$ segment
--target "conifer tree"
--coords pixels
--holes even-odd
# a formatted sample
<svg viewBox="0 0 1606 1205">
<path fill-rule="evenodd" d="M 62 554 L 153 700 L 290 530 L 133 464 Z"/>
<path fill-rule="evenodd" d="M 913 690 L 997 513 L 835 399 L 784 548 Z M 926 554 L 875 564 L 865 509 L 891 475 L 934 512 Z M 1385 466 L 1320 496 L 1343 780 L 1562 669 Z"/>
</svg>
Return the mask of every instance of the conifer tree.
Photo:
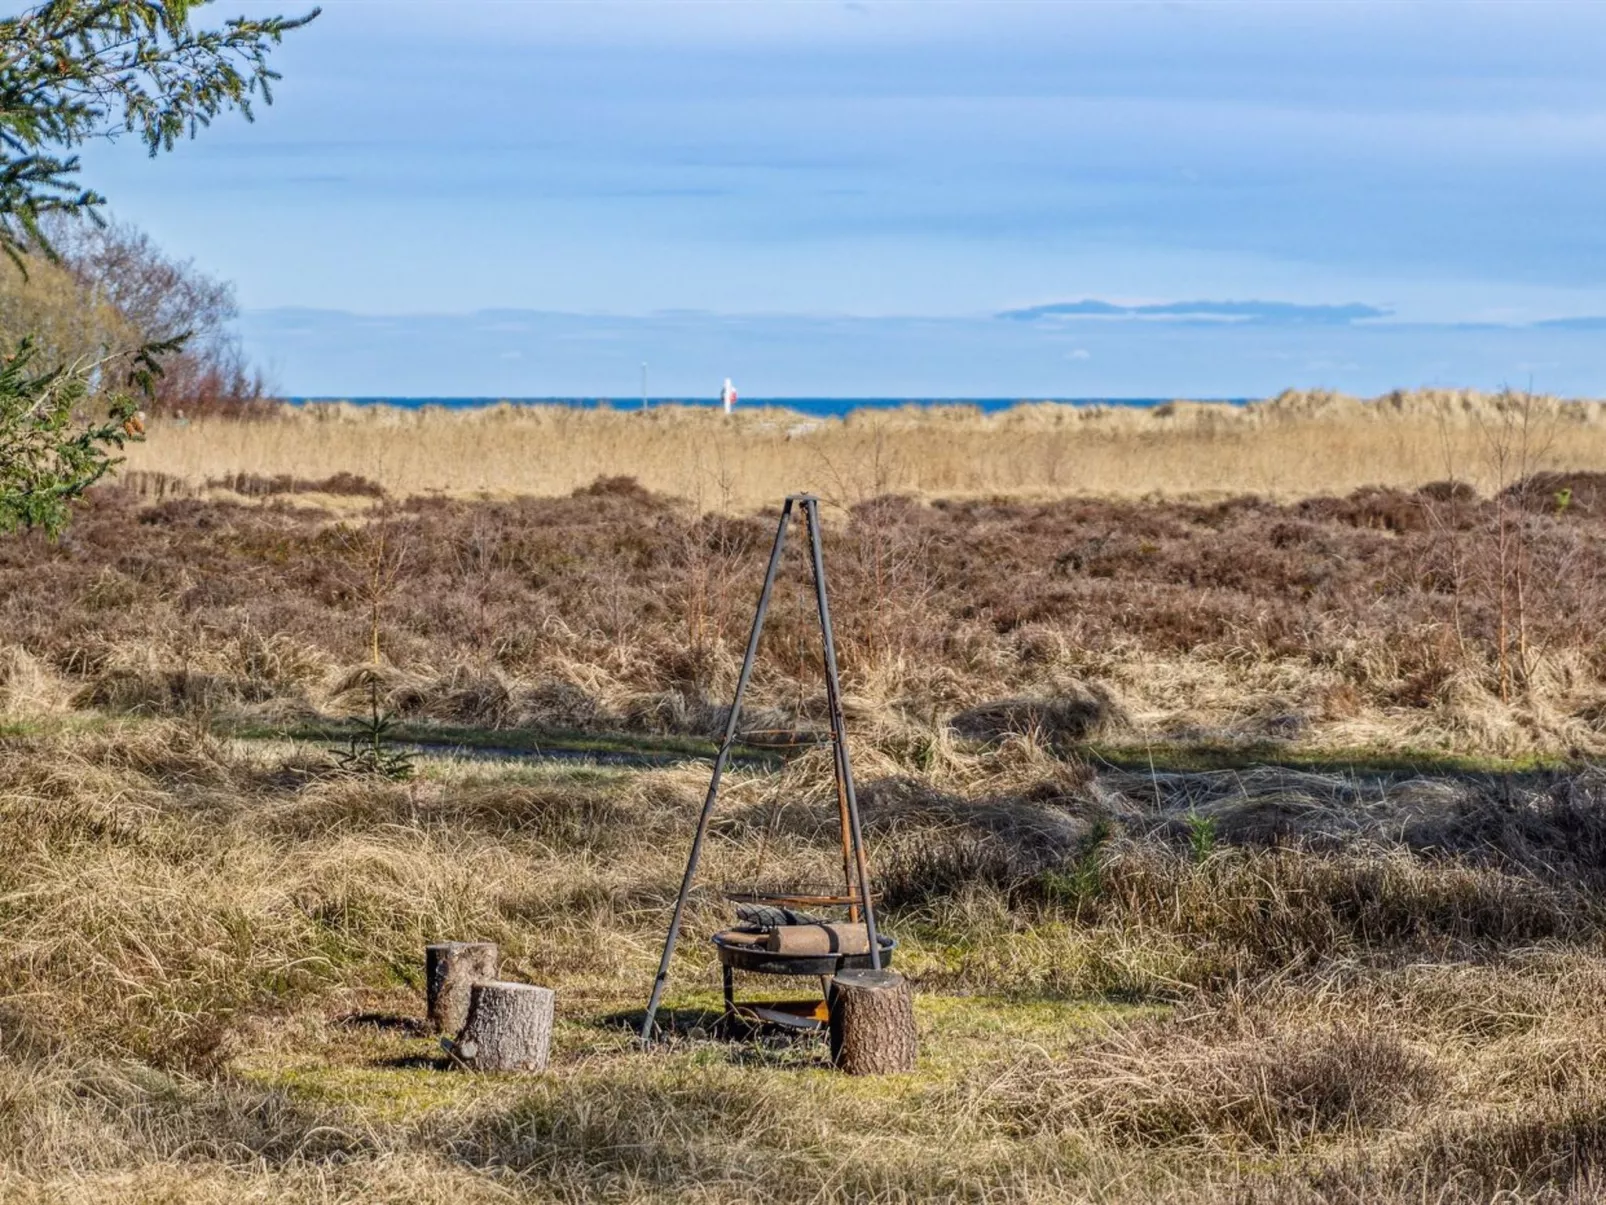
<svg viewBox="0 0 1606 1205">
<path fill-rule="evenodd" d="M 207 0 L 51 0 L 0 22 L 0 248 L 16 270 L 25 272 L 29 255 L 55 256 L 40 220 L 55 213 L 97 221 L 104 198 L 82 181 L 76 149 L 92 139 L 137 136 L 153 157 L 230 110 L 251 118 L 253 101 L 272 102 L 268 55 L 284 35 L 317 17 L 317 9 L 300 18 L 229 19 L 216 28 L 199 28 L 190 18 Z M 150 382 L 162 354 L 175 350 L 181 339 L 64 365 L 40 366 L 28 339 L 0 362 L 0 532 L 32 525 L 59 532 L 74 500 L 118 462 L 113 453 L 141 433 L 132 391 Z M 108 408 L 105 422 L 80 422 L 76 414 L 93 398 Z"/>
<path fill-rule="evenodd" d="M 129 390 L 117 390 L 104 400 L 108 414 L 104 422 L 79 422 L 78 414 L 101 375 L 126 357 L 108 356 L 99 361 L 37 369 L 33 347 L 27 341 L 0 362 L 0 534 L 37 526 L 54 536 L 67 524 L 72 503 L 119 462 L 111 453 L 144 433 L 136 399 Z M 138 386 L 156 370 L 155 356 L 170 348 L 151 346 L 131 354 L 130 375 Z"/>
</svg>

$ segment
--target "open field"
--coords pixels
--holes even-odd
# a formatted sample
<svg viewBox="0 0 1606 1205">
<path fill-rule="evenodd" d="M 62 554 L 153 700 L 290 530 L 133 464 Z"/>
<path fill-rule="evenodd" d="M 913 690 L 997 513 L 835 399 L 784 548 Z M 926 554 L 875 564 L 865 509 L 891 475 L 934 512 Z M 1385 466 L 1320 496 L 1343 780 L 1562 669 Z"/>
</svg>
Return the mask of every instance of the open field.
<svg viewBox="0 0 1606 1205">
<path fill-rule="evenodd" d="M 679 1039 L 648 1055 L 630 1046 L 704 779 L 703 766 L 642 772 L 427 760 L 411 784 L 341 779 L 316 748 L 224 742 L 173 720 L 120 723 L 12 732 L 0 776 L 0 921 L 7 939 L 0 953 L 0 1194 L 37 1201 L 754 1201 L 837 1200 L 1374 1202 L 1596 1200 L 1606 1151 L 1606 1043 L 1598 1007 L 1606 976 L 1601 783 L 1593 773 L 1456 780 L 1263 772 L 1210 775 L 1095 774 L 1018 739 L 926 775 L 878 776 L 864 788 L 866 821 L 901 967 L 917 980 L 923 1061 L 913 1076 L 858 1082 L 829 1072 L 818 1045 L 725 1044 L 694 1036 L 718 990 L 705 943 L 688 939 L 670 995 Z M 421 1029 L 421 946 L 446 934 L 499 940 L 515 973 L 558 988 L 561 1016 L 553 1071 L 528 1082 L 450 1073 Z M 826 880 L 835 858 L 825 762 L 813 757 L 777 775 L 739 772 L 708 857 L 707 884 Z M 701 937 L 725 912 L 711 888 L 697 898 L 688 933 Z"/>
<path fill-rule="evenodd" d="M 743 410 L 729 418 L 711 409 L 668 406 L 646 412 L 579 410 L 549 406 L 500 406 L 465 412 L 328 405 L 288 408 L 264 422 L 156 419 L 150 441 L 131 450 L 130 467 L 170 475 L 191 491 L 236 473 L 321 479 L 340 473 L 361 474 L 395 495 L 563 495 L 602 476 L 631 476 L 649 489 L 692 500 L 700 506 L 743 512 L 776 502 L 778 492 L 806 490 L 845 505 L 892 492 L 920 496 L 1119 497 L 1253 494 L 1285 500 L 1376 486 L 1411 488 L 1453 476 L 1492 493 L 1512 469 L 1490 453 L 1496 444 L 1510 449 L 1515 427 L 1527 424 L 1529 458 L 1559 469 L 1597 468 L 1606 463 L 1606 403 L 1419 392 L 1394 394 L 1368 402 L 1321 393 L 1292 393 L 1247 407 L 1179 402 L 1153 410 L 1027 404 L 990 417 L 964 407 L 858 413 L 846 420 L 811 419 L 787 411 Z"/>
<path fill-rule="evenodd" d="M 668 1000 L 677 1040 L 647 1055 L 632 1046 L 707 771 L 706 761 L 647 767 L 428 753 L 407 782 L 340 772 L 328 742 L 286 739 L 382 709 L 408 732 L 508 751 L 562 745 L 694 753 L 721 724 L 774 521 L 723 495 L 675 499 L 613 475 L 550 498 L 396 497 L 334 459 L 197 486 L 151 473 L 97 491 L 61 543 L 26 537 L 0 546 L 0 1198 L 28 1201 L 805 1201 L 1518 1202 L 1598 1200 L 1606 1188 L 1606 785 L 1591 762 L 1606 746 L 1606 480 L 1470 419 L 1493 478 L 1274 498 L 869 496 L 830 511 L 826 552 L 869 849 L 900 966 L 915 981 L 923 1057 L 915 1074 L 871 1083 L 831 1073 L 816 1043 L 716 1042 L 701 1036 L 718 995 L 706 934 L 729 917 L 717 887 L 827 884 L 838 866 L 819 677 L 799 556 L 784 571 L 744 729 L 747 749 L 715 828 Z M 558 989 L 554 1070 L 530 1081 L 448 1072 L 422 1026 L 422 946 L 452 937 L 499 941 L 511 974 Z M 1587 461 L 1592 420 L 1554 446 Z"/>
</svg>

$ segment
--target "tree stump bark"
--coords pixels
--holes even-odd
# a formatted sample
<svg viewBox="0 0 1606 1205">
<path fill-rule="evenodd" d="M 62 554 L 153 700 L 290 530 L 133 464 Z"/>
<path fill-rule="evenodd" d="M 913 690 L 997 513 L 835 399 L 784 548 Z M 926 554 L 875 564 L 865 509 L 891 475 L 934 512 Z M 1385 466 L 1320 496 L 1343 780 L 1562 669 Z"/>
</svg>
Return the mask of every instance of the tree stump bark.
<svg viewBox="0 0 1606 1205">
<path fill-rule="evenodd" d="M 912 991 L 907 981 L 898 972 L 887 970 L 845 970 L 833 979 L 829 1001 L 829 1033 L 832 1062 L 838 1069 L 853 1075 L 890 1074 L 914 1070 L 918 1049 Z"/>
<path fill-rule="evenodd" d="M 493 942 L 449 942 L 426 946 L 426 984 L 428 1021 L 435 1032 L 457 1035 L 468 1020 L 471 987 L 476 983 L 497 978 L 499 970 L 499 949 Z"/>
<path fill-rule="evenodd" d="M 468 1021 L 452 1047 L 452 1053 L 471 1069 L 481 1071 L 541 1071 L 547 1067 L 554 1016 L 555 993 L 549 988 L 519 983 L 492 981 L 473 985 Z"/>
</svg>

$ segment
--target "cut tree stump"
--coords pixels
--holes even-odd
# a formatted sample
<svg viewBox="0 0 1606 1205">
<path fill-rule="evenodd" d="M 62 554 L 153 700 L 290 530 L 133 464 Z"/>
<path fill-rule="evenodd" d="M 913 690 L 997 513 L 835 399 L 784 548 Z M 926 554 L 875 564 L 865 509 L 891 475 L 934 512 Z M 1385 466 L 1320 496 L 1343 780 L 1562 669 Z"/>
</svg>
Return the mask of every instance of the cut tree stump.
<svg viewBox="0 0 1606 1205">
<path fill-rule="evenodd" d="M 549 988 L 519 983 L 494 981 L 474 984 L 467 1024 L 451 1048 L 454 1055 L 472 1070 L 498 1072 L 543 1070 L 547 1067 L 554 1016 L 555 993 Z"/>
<path fill-rule="evenodd" d="M 853 1075 L 893 1074 L 915 1069 L 918 1047 L 911 986 L 898 972 L 887 970 L 847 970 L 838 974 L 832 982 L 829 1000 L 829 1033 L 832 1062 L 838 1069 Z"/>
<path fill-rule="evenodd" d="M 435 1032 L 456 1035 L 467 1022 L 470 1005 L 470 991 L 475 983 L 496 979 L 499 972 L 499 951 L 496 944 L 487 942 L 449 942 L 426 946 L 427 1019 Z"/>
</svg>

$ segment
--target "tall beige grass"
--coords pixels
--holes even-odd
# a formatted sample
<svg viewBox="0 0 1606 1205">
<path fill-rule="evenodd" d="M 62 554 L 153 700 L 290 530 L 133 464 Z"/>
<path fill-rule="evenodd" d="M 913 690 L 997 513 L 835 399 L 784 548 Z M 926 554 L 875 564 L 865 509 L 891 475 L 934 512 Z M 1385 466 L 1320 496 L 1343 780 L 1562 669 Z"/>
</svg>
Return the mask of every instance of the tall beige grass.
<svg viewBox="0 0 1606 1205">
<path fill-rule="evenodd" d="M 1140 497 L 1253 493 L 1282 499 L 1345 492 L 1367 485 L 1413 487 L 1452 475 L 1486 489 L 1502 484 L 1488 454 L 1491 432 L 1524 403 L 1520 396 L 1416 391 L 1366 401 L 1324 393 L 1291 393 L 1246 407 L 1178 401 L 1152 409 L 1029 403 L 990 416 L 963 406 L 858 413 L 844 419 L 818 419 L 775 408 L 724 414 L 705 408 L 666 406 L 643 412 L 501 405 L 470 411 L 323 404 L 283 409 L 267 421 L 158 421 L 148 442 L 130 451 L 129 468 L 168 474 L 193 490 L 233 472 L 324 478 L 343 471 L 369 477 L 396 495 L 549 495 L 567 493 L 602 476 L 631 476 L 653 490 L 693 499 L 710 508 L 745 509 L 772 501 L 779 492 L 807 490 L 844 504 L 880 494 Z M 1539 399 L 1528 407 L 1553 434 L 1545 469 L 1606 469 L 1606 402 Z"/>
</svg>

